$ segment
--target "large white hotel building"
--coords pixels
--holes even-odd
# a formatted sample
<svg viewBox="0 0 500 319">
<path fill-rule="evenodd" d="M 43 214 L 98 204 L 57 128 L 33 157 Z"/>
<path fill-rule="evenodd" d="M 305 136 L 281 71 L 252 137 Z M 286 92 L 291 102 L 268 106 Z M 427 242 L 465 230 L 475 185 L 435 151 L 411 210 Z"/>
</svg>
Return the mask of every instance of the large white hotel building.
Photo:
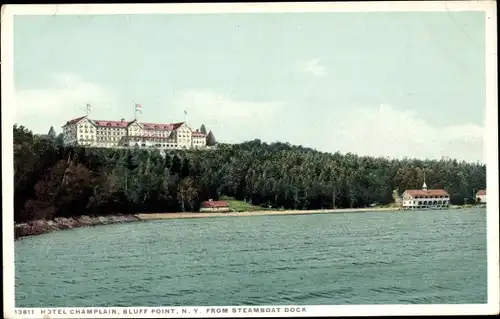
<svg viewBox="0 0 500 319">
<path fill-rule="evenodd" d="M 120 120 L 122 121 L 97 120 L 93 120 L 85 116 L 68 121 L 63 127 L 63 141 L 65 145 L 78 145 L 91 147 L 118 148 L 125 147 L 148 148 L 171 149 L 183 149 L 206 148 L 206 140 L 207 134 L 203 133 L 198 130 L 194 131 L 184 122 L 169 124 L 141 123 L 136 120 L 130 121 Z"/>
</svg>

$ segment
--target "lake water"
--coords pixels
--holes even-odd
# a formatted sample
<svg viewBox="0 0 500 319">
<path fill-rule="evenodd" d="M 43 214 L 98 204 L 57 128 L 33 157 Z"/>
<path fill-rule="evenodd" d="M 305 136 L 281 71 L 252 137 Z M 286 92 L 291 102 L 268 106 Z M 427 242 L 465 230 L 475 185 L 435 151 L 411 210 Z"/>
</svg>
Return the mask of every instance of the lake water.
<svg viewBox="0 0 500 319">
<path fill-rule="evenodd" d="M 16 307 L 155 306 L 265 305 L 319 305 L 378 304 L 487 303 L 486 209 L 463 209 L 461 210 L 346 213 L 338 214 L 208 218 L 153 221 L 75 229 L 24 238 L 15 242 Z"/>
</svg>

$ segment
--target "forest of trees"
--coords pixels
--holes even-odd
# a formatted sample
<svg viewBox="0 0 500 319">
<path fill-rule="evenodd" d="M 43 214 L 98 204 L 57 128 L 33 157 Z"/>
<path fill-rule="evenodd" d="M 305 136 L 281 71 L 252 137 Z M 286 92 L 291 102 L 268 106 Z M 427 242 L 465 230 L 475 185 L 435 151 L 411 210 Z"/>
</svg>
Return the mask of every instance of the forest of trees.
<svg viewBox="0 0 500 319">
<path fill-rule="evenodd" d="M 62 146 L 60 138 L 40 138 L 22 126 L 14 125 L 14 214 L 16 222 L 38 219 L 50 219 L 62 216 L 121 214 L 145 212 L 164 212 L 197 211 L 201 201 L 228 196 L 257 205 L 263 205 L 289 209 L 304 209 L 364 207 L 372 203 L 385 204 L 393 202 L 393 192 L 396 188 L 400 194 L 406 189 L 421 188 L 425 171 L 428 188 L 444 188 L 450 193 L 452 204 L 463 204 L 467 198 L 471 199 L 475 190 L 486 188 L 486 165 L 449 160 L 423 160 L 411 159 L 397 160 L 336 153 L 332 154 L 283 143 L 266 144 L 258 140 L 233 145 L 219 144 L 212 150 L 180 150 L 168 151 L 163 155 L 157 150 L 80 148 Z"/>
</svg>

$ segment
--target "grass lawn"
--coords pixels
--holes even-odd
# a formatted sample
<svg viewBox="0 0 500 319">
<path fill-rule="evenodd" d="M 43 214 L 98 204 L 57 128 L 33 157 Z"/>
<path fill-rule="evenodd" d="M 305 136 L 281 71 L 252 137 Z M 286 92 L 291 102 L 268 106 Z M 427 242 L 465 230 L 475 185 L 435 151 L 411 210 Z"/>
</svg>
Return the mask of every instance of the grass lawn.
<svg viewBox="0 0 500 319">
<path fill-rule="evenodd" d="M 229 203 L 231 210 L 237 212 L 241 212 L 260 211 L 267 210 L 269 209 L 260 206 L 256 206 L 242 201 L 235 200 L 234 198 L 226 197 L 222 197 L 221 200 L 223 200 Z"/>
</svg>

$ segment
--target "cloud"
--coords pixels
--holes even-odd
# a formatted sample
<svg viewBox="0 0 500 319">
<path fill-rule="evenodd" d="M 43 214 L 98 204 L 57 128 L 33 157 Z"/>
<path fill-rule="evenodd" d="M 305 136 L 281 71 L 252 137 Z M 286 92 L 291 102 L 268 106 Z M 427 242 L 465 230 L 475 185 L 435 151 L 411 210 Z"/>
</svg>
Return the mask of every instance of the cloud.
<svg viewBox="0 0 500 319">
<path fill-rule="evenodd" d="M 309 74 L 319 77 L 325 76 L 327 74 L 326 69 L 325 67 L 320 64 L 320 60 L 316 58 L 312 59 L 305 63 L 304 67 L 304 71 Z"/>
<path fill-rule="evenodd" d="M 362 155 L 378 156 L 400 158 L 404 157 L 438 159 L 445 157 L 455 158 L 468 161 L 483 161 L 484 157 L 483 150 L 483 127 L 470 123 L 439 127 L 433 126 L 422 119 L 414 112 L 400 110 L 387 105 L 382 105 L 378 107 L 368 107 L 352 109 L 346 114 L 331 119 L 332 125 L 326 127 L 322 133 L 326 137 L 323 142 L 319 140 L 315 147 L 322 150 L 332 152 L 336 151 L 356 153 Z"/>
<path fill-rule="evenodd" d="M 223 140 L 227 142 L 240 142 L 243 140 L 258 138 L 263 135 L 264 131 L 272 126 L 273 118 L 284 105 L 282 101 L 264 101 L 246 100 L 238 99 L 229 94 L 218 93 L 208 90 L 183 92 L 174 99 L 174 107 L 188 110 L 188 122 L 192 125 L 197 125 L 205 124 L 208 129 L 212 129 L 218 140 Z"/>
<path fill-rule="evenodd" d="M 87 103 L 93 104 L 95 110 L 98 105 L 109 107 L 110 104 L 114 104 L 115 97 L 108 91 L 96 84 L 87 81 L 77 75 L 68 73 L 54 73 L 49 76 L 48 84 L 46 88 L 40 88 L 15 90 L 14 94 L 15 104 L 14 119 L 16 123 L 23 125 L 30 129 L 36 133 L 46 133 L 52 124 L 58 133 L 61 131 L 60 127 L 68 120 L 85 114 L 84 105 Z"/>
<path fill-rule="evenodd" d="M 328 152 L 355 153 L 361 155 L 401 158 L 405 157 L 438 159 L 446 157 L 469 161 L 485 161 L 483 142 L 484 127 L 470 123 L 441 126 L 430 125 L 415 112 L 406 111 L 387 105 L 368 107 L 325 108 L 321 113 L 313 112 L 308 108 L 292 109 L 282 101 L 274 101 L 250 100 L 228 94 L 206 90 L 192 90 L 179 93 L 173 99 L 172 106 L 167 113 L 172 114 L 171 110 L 188 110 L 188 124 L 196 129 L 202 124 L 215 133 L 217 140 L 232 143 L 239 143 L 246 140 L 259 139 L 269 142 L 278 141 L 301 145 Z M 83 105 L 88 102 L 94 105 L 94 113 L 100 114 L 104 108 L 108 114 L 105 118 L 121 118 L 123 109 L 118 107 L 118 95 L 98 85 L 73 74 L 57 73 L 50 76 L 46 88 L 15 90 L 15 122 L 25 126 L 37 133 L 46 133 L 52 124 L 59 133 L 61 126 L 68 120 L 84 114 Z"/>
</svg>

